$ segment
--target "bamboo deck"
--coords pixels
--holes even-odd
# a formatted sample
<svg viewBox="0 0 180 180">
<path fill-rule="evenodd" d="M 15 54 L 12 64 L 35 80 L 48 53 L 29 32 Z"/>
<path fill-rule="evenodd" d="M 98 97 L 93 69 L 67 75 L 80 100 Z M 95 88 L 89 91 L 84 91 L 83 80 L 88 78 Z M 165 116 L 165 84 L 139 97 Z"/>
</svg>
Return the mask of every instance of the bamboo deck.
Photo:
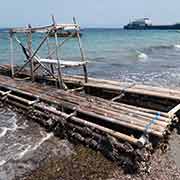
<svg viewBox="0 0 180 180">
<path fill-rule="evenodd" d="M 0 75 L 0 94 L 2 99 L 9 103 L 28 110 L 31 107 L 43 115 L 43 111 L 62 117 L 66 119 L 70 119 L 70 124 L 73 124 L 73 127 L 80 128 L 84 127 L 94 128 L 102 132 L 110 135 L 118 139 L 118 140 L 128 142 L 139 147 L 144 145 L 144 142 L 141 142 L 141 139 L 148 125 L 147 133 L 151 136 L 163 139 L 168 132 L 170 125 L 177 120 L 176 114 L 170 115 L 168 114 L 169 110 L 164 106 L 164 111 L 157 111 L 157 107 L 153 109 L 136 105 L 136 106 L 131 103 L 126 103 L 119 101 L 112 101 L 110 97 L 106 98 L 102 98 L 108 92 L 113 97 L 123 90 L 123 87 L 128 84 L 102 80 L 89 79 L 88 83 L 83 84 L 80 77 L 64 77 L 65 82 L 70 84 L 79 85 L 83 85 L 86 93 L 78 92 L 71 92 L 58 89 L 51 86 L 45 85 L 38 83 L 33 83 L 27 80 L 16 80 L 4 75 Z M 152 97 L 152 96 L 169 101 L 173 101 L 173 107 L 179 100 L 178 94 L 180 94 L 180 91 L 169 90 L 158 88 L 139 85 L 132 86 L 125 90 L 129 93 Z M 157 112 L 161 114 L 156 123 L 151 124 L 152 120 L 157 117 Z M 101 95 L 98 94 L 100 89 Z M 51 105 L 54 105 L 52 109 Z"/>
</svg>

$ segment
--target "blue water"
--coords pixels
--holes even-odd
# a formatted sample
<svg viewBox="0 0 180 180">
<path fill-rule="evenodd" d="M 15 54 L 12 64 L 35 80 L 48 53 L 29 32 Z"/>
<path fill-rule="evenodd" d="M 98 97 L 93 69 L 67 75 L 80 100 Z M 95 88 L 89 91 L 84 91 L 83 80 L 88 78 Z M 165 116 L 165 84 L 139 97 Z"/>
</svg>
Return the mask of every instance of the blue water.
<svg viewBox="0 0 180 180">
<path fill-rule="evenodd" d="M 125 81 L 156 85 L 161 86 L 180 86 L 180 31 L 139 31 L 133 30 L 131 31 L 119 29 L 85 29 L 83 32 L 82 40 L 87 60 L 89 61 L 88 70 L 90 76 Z M 77 41 L 73 38 L 59 50 L 60 57 L 63 59 L 74 60 L 79 60 L 80 56 Z M 0 33 L 0 63 L 9 63 L 9 42 L 7 33 Z M 25 58 L 16 42 L 14 42 L 15 48 L 15 60 L 16 64 L 21 64 L 25 59 Z M 33 48 L 35 49 L 42 38 L 42 34 L 33 34 Z M 47 55 L 47 47 L 44 45 L 39 54 L 40 56 L 45 58 Z M 18 37 L 25 45 L 25 37 L 19 33 Z M 54 47 L 54 39 L 50 39 L 51 46 Z M 59 38 L 59 43 L 64 39 Z"/>
</svg>

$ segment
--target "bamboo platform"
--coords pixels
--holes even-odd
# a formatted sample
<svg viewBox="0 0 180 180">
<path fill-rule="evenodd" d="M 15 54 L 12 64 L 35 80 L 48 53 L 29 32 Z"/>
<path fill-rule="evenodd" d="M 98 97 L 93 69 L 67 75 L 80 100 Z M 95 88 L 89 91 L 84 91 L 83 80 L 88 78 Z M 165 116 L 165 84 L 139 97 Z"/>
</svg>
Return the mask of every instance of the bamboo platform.
<svg viewBox="0 0 180 180">
<path fill-rule="evenodd" d="M 64 76 L 63 78 L 65 83 L 70 84 L 70 86 L 83 86 L 86 93 L 87 94 L 103 98 L 108 100 L 112 100 L 116 102 L 121 102 L 127 104 L 148 108 L 165 112 L 171 111 L 170 110 L 180 103 L 180 90 L 178 89 L 171 89 L 159 87 L 148 86 L 146 85 L 130 83 L 114 81 L 110 80 L 105 80 L 93 78 L 88 78 L 88 83 L 84 83 L 83 78 L 84 77 L 78 76 Z"/>
<path fill-rule="evenodd" d="M 49 131 L 53 131 L 55 135 L 62 136 L 70 140 L 77 141 L 87 146 L 102 152 L 105 155 L 109 157 L 113 160 L 117 160 L 123 164 L 131 164 L 131 168 L 135 168 L 139 161 L 145 161 L 149 156 L 146 155 L 152 153 L 152 149 L 159 145 L 163 146 L 166 141 L 171 129 L 179 123 L 180 97 L 180 90 L 172 90 L 168 89 L 114 81 L 91 78 L 88 75 L 87 64 L 80 36 L 79 30 L 80 26 L 76 22 L 75 16 L 73 19 L 73 24 L 56 24 L 54 15 L 52 18 L 53 25 L 33 28 L 29 24 L 27 28 L 12 28 L 9 33 L 10 37 L 10 64 L 4 65 L 0 65 L 0 99 L 2 103 L 24 113 L 28 120 L 32 120 L 38 122 Z M 57 36 L 57 31 L 68 27 L 74 27 L 75 31 L 81 58 L 77 61 L 65 60 L 59 55 L 59 50 L 71 37 L 66 38 L 59 43 Z M 25 63 L 17 66 L 15 61 L 13 43 L 15 40 L 18 44 L 26 58 Z M 73 68 L 82 68 L 83 76 L 68 76 L 63 74 L 65 68 Z M 32 33 L 41 31 L 45 33 L 35 50 L 32 45 L 33 39 Z M 41 57 L 37 54 L 46 42 L 48 53 L 48 57 Z M 27 39 L 27 47 L 22 43 L 18 37 L 18 32 L 24 32 Z M 51 49 L 48 36 L 52 33 L 54 34 L 54 41 L 55 49 Z"/>
<path fill-rule="evenodd" d="M 160 140 L 164 138 L 167 134 L 170 126 L 173 122 L 177 122 L 176 112 L 170 115 L 167 110 L 163 111 L 158 111 L 153 109 L 135 106 L 121 102 L 114 101 L 80 92 L 71 92 L 57 89 L 47 85 L 43 85 L 39 83 L 33 83 L 27 80 L 16 80 L 4 75 L 0 75 L 0 93 L 1 99 L 9 103 L 28 110 L 30 106 L 36 111 L 41 111 L 40 114 L 43 114 L 43 110 L 47 112 L 70 120 L 71 123 L 77 128 L 87 127 L 94 128 L 104 133 L 111 135 L 121 141 L 129 143 L 139 147 L 144 146 L 146 142 L 142 139 L 145 132 L 151 137 L 157 138 Z M 113 88 L 118 92 L 116 87 L 117 85 L 120 91 L 121 85 L 125 83 L 117 83 L 113 81 L 106 81 L 113 84 L 111 86 L 107 85 L 95 86 L 95 88 L 102 88 L 103 91 L 106 86 Z M 84 84 L 85 89 L 88 87 L 94 88 L 93 83 L 94 79 L 90 79 L 90 83 Z M 166 97 L 171 98 L 176 101 L 173 91 L 166 93 Z M 129 89 L 130 93 L 137 92 L 137 88 L 144 88 L 141 86 L 136 86 Z M 143 90 L 143 93 L 150 92 L 152 97 L 152 95 L 156 94 L 156 88 L 150 88 L 155 91 Z M 78 78 L 72 79 L 66 77 L 65 82 L 69 81 L 74 82 Z M 157 122 L 152 123 L 156 118 L 157 118 Z M 161 116 L 156 117 L 158 112 Z M 179 94 L 177 90 L 175 94 Z M 168 92 L 166 89 L 164 92 Z"/>
</svg>

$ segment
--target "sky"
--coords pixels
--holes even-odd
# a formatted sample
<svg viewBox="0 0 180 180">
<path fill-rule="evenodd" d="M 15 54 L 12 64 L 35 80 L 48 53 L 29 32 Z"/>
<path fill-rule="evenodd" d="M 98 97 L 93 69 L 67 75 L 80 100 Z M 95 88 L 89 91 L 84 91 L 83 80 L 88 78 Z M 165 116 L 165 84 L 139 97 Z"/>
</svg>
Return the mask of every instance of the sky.
<svg viewBox="0 0 180 180">
<path fill-rule="evenodd" d="M 1 0 L 0 13 L 0 27 L 10 27 L 25 26 L 28 24 L 32 24 L 32 26 L 39 25 L 46 25 L 51 23 L 51 15 L 54 14 L 58 23 L 72 23 L 72 17 L 75 16 L 82 27 L 122 27 L 123 25 L 136 18 L 148 17 L 152 19 L 153 24 L 172 24 L 180 21 L 180 0 L 110 0 L 46 0 Z"/>
</svg>

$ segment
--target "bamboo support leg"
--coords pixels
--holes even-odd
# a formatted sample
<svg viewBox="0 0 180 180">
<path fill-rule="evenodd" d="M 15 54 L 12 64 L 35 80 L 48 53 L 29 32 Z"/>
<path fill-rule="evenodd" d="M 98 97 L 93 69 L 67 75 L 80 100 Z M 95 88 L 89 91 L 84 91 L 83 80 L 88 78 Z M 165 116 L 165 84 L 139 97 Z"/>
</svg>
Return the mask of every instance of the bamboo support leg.
<svg viewBox="0 0 180 180">
<path fill-rule="evenodd" d="M 82 61 L 85 62 L 85 58 L 84 51 L 82 45 L 80 36 L 79 31 L 76 30 L 77 38 L 78 38 L 78 42 L 80 50 Z M 85 82 L 86 84 L 88 80 L 88 76 L 86 64 L 83 65 L 84 75 Z M 73 19 L 74 24 L 76 24 L 76 20 L 74 16 Z"/>
<path fill-rule="evenodd" d="M 32 55 L 32 38 L 31 25 L 28 25 L 29 31 L 28 35 L 27 33 L 28 39 L 28 45 L 29 57 L 33 56 Z M 33 57 L 30 62 L 31 77 L 32 83 L 34 80 L 34 62 Z"/>
<path fill-rule="evenodd" d="M 58 79 L 59 85 L 61 89 L 65 89 L 66 88 L 62 78 L 62 72 L 61 65 L 59 60 L 58 47 L 58 41 L 57 34 L 56 25 L 55 18 L 56 17 L 52 16 L 52 19 L 54 27 L 55 42 L 56 48 L 56 55 L 58 67 Z"/>
<path fill-rule="evenodd" d="M 10 50 L 11 56 L 10 54 L 11 63 L 10 61 L 11 67 L 11 76 L 13 79 L 14 75 L 14 54 L 13 41 L 13 34 L 14 33 L 10 32 Z"/>
</svg>

